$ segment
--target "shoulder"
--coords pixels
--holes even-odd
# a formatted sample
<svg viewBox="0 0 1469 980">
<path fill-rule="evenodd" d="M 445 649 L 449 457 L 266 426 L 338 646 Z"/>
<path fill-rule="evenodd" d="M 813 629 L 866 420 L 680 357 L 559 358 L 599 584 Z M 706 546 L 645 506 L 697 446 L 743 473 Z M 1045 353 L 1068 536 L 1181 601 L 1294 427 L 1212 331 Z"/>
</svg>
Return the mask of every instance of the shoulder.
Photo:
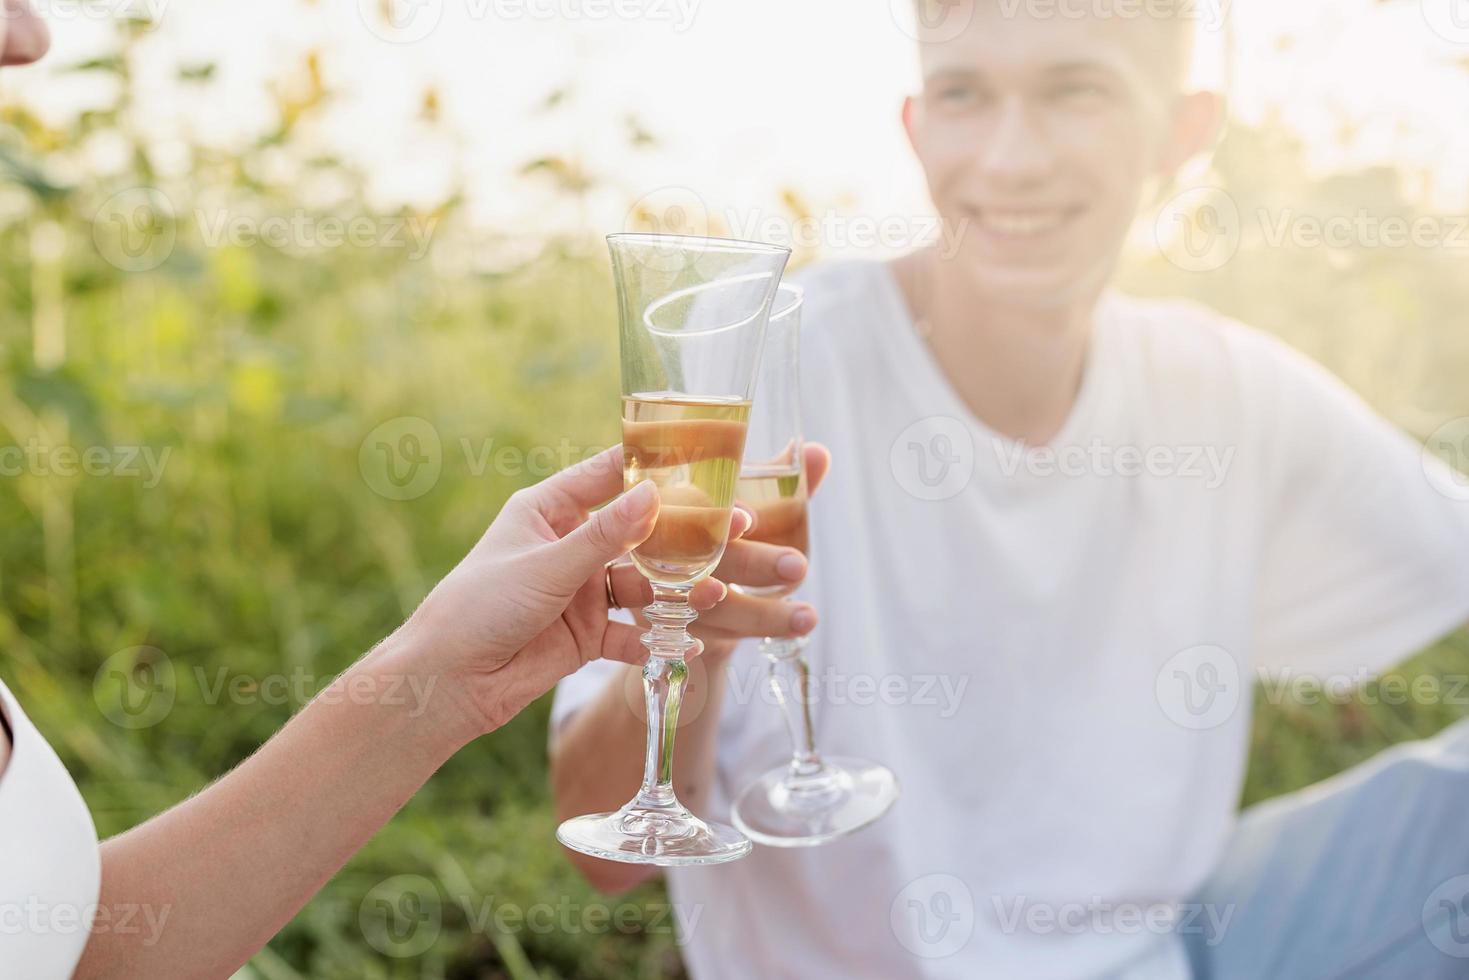
<svg viewBox="0 0 1469 980">
<path fill-rule="evenodd" d="M 1269 362 L 1293 354 L 1284 343 L 1262 331 L 1194 301 L 1168 298 L 1140 298 L 1118 293 L 1108 293 L 1100 307 L 1102 320 L 1124 337 L 1128 348 L 1136 351 L 1152 363 L 1186 366 L 1192 363 L 1219 365 L 1221 361 L 1246 363 Z"/>
<path fill-rule="evenodd" d="M 1126 398 L 1141 415 L 1158 420 L 1157 425 L 1213 433 L 1236 440 L 1274 473 L 1315 472 L 1365 459 L 1417 465 L 1417 446 L 1330 370 L 1279 338 L 1194 303 L 1171 300 L 1142 300 L 1113 296 L 1111 326 L 1118 341 L 1113 347 L 1129 381 Z"/>
<path fill-rule="evenodd" d="M 1193 396 L 1231 396 L 1255 403 L 1272 400 L 1280 391 L 1309 389 L 1335 396 L 1345 392 L 1344 386 L 1329 371 L 1281 339 L 1195 302 L 1177 299 L 1142 299 L 1112 292 L 1102 301 L 1101 320 L 1114 335 L 1118 356 L 1151 384 Z"/>
</svg>

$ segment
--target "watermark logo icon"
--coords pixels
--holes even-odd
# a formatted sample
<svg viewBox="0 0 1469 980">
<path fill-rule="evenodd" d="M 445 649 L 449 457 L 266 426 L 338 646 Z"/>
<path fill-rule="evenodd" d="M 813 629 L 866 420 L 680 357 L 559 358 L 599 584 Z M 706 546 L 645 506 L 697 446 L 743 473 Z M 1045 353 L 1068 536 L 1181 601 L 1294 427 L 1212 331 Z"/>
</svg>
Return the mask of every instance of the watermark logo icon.
<svg viewBox="0 0 1469 980">
<path fill-rule="evenodd" d="M 1221 646 L 1200 645 L 1179 652 L 1168 659 L 1157 673 L 1155 683 L 1156 698 L 1165 715 L 1176 724 L 1187 729 L 1199 731 L 1217 728 L 1230 720 L 1238 709 L 1242 693 L 1241 671 L 1235 658 Z"/>
<path fill-rule="evenodd" d="M 1444 424 L 1428 438 L 1424 445 L 1422 461 L 1425 474 L 1431 486 L 1438 492 L 1449 499 L 1461 502 L 1469 502 L 1469 417 L 1462 417 Z"/>
<path fill-rule="evenodd" d="M 973 896 L 965 882 L 955 876 L 947 874 L 930 874 L 915 880 L 902 889 L 892 903 L 890 910 L 890 926 L 899 943 L 913 955 L 926 959 L 938 959 L 951 956 L 962 950 L 972 938 L 975 926 L 975 912 Z"/>
<path fill-rule="evenodd" d="M 714 236 L 714 229 L 708 205 L 696 191 L 684 186 L 666 186 L 644 193 L 629 206 L 624 222 L 624 233 L 670 236 L 683 236 L 688 240 L 665 249 L 643 248 L 628 252 L 638 263 L 655 272 L 675 274 L 698 266 L 706 251 L 696 239 Z"/>
<path fill-rule="evenodd" d="M 922 419 L 905 429 L 893 442 L 890 452 L 890 466 L 895 479 L 904 490 L 916 498 L 927 501 L 947 500 L 961 493 L 971 483 L 975 462 L 973 435 L 961 420 L 945 416 L 933 416 Z"/>
<path fill-rule="evenodd" d="M 358 0 L 358 12 L 361 20 L 373 35 L 386 42 L 396 44 L 409 44 L 418 42 L 429 36 L 440 24 L 444 11 L 444 0 Z"/>
<path fill-rule="evenodd" d="M 411 416 L 391 419 L 374 428 L 363 441 L 359 449 L 359 469 L 364 480 L 374 492 L 387 499 L 398 501 L 414 500 L 425 495 L 435 487 L 442 472 L 443 454 L 441 440 L 435 427 L 425 419 Z"/>
<path fill-rule="evenodd" d="M 171 200 L 155 187 L 137 187 L 121 191 L 104 201 L 94 216 L 92 227 L 94 244 L 100 256 L 111 265 L 125 272 L 147 272 L 158 268 L 172 255 L 177 241 L 177 214 Z"/>
<path fill-rule="evenodd" d="M 953 40 L 961 35 L 973 20 L 976 4 L 970 0 L 889 0 L 890 13 L 894 23 L 903 34 L 916 41 L 928 43 L 942 43 Z"/>
<path fill-rule="evenodd" d="M 1443 882 L 1430 895 L 1422 908 L 1422 920 L 1425 931 L 1431 943 L 1444 954 L 1456 958 L 1469 959 L 1469 875 L 1460 875 Z"/>
<path fill-rule="evenodd" d="M 439 938 L 442 928 L 442 899 L 437 884 L 422 875 L 405 874 L 392 877 L 374 886 L 365 896 L 359 908 L 359 926 L 365 939 L 372 947 L 385 955 L 397 958 L 409 958 L 421 955 L 430 949 Z"/>
<path fill-rule="evenodd" d="M 1422 16 L 1432 31 L 1445 40 L 1454 44 L 1469 45 L 1469 0 L 1420 0 Z"/>
<path fill-rule="evenodd" d="M 131 730 L 147 729 L 161 722 L 173 709 L 177 692 L 176 672 L 171 660 L 164 651 L 150 646 L 138 646 L 119 651 L 105 660 L 94 676 L 93 691 L 94 700 L 102 714 L 119 727 Z"/>
<path fill-rule="evenodd" d="M 710 219 L 708 206 L 700 195 L 688 187 L 678 186 L 666 186 L 643 194 L 630 205 L 624 224 L 624 231 L 665 235 L 681 235 L 704 236 L 710 233 Z"/>
<path fill-rule="evenodd" d="M 1236 255 L 1241 243 L 1243 220 L 1238 206 L 1231 196 L 1217 187 L 1196 187 L 1178 194 L 1162 207 L 1155 225 L 1155 240 L 1161 252 L 1175 266 L 1189 272 L 1211 272 L 1220 269 Z"/>
</svg>

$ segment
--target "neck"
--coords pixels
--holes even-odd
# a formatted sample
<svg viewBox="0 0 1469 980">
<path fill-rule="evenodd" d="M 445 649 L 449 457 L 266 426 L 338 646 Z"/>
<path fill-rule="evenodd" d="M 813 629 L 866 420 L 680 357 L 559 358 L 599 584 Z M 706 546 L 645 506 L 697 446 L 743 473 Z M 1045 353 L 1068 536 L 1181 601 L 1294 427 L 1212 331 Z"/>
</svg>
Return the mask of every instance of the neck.
<svg viewBox="0 0 1469 980">
<path fill-rule="evenodd" d="M 1006 306 L 979 292 L 953 261 L 942 261 L 929 249 L 899 258 L 892 266 L 915 320 L 926 325 L 927 339 L 947 379 L 975 416 L 999 434 L 1034 446 L 1046 445 L 1058 434 L 1073 410 L 1083 382 L 1097 292 L 1052 307 Z"/>
</svg>

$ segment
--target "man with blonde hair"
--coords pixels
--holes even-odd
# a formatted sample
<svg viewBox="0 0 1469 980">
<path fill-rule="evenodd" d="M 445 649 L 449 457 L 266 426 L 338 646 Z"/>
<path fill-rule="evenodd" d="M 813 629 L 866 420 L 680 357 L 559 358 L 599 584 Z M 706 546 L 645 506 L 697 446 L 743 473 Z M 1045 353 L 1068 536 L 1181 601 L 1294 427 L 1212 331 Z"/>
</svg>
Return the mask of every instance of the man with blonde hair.
<svg viewBox="0 0 1469 980">
<path fill-rule="evenodd" d="M 1402 746 L 1324 785 L 1236 816 L 1250 736 L 1250 679 L 1267 668 L 1355 679 L 1383 669 L 1469 619 L 1469 510 L 1447 470 L 1319 367 L 1267 336 L 1189 304 L 1134 301 L 1108 287 L 1140 206 L 1216 137 L 1220 98 L 1187 89 L 1190 4 L 1119 0 L 950 0 L 920 17 L 922 91 L 905 102 L 902 119 L 954 251 L 921 250 L 890 263 L 843 262 L 810 271 L 804 361 L 807 431 L 832 449 L 833 470 L 812 509 L 812 570 L 803 590 L 824 618 L 810 645 L 821 745 L 893 766 L 903 797 L 882 822 L 825 848 L 759 849 L 741 863 L 669 874 L 673 898 L 703 911 L 684 948 L 695 980 L 759 977 L 974 978 L 1426 978 L 1463 976 L 1469 949 L 1469 728 L 1457 725 L 1432 742 Z M 702 709 L 679 737 L 680 797 L 725 820 L 733 797 L 781 757 L 787 740 L 776 708 L 745 702 L 763 668 L 754 649 L 711 643 Z M 636 786 L 640 723 L 628 704 L 625 669 L 608 665 L 562 682 L 554 715 L 553 778 L 562 814 L 615 809 Z M 577 859 L 590 881 L 613 892 L 636 884 L 647 869 Z M 900 700 L 837 698 L 833 677 L 909 694 Z"/>
</svg>

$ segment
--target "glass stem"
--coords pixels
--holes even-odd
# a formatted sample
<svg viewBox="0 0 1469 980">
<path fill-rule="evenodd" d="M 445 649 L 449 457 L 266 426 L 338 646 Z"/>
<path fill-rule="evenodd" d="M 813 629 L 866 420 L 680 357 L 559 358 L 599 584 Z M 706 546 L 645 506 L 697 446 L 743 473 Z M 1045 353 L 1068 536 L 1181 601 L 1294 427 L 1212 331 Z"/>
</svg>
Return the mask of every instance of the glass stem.
<svg viewBox="0 0 1469 980">
<path fill-rule="evenodd" d="M 685 656 L 696 644 L 686 629 L 698 617 L 688 603 L 689 589 L 673 589 L 654 585 L 655 602 L 643 610 L 651 626 L 641 639 L 651 655 L 643 673 L 643 680 L 648 731 L 643 784 L 633 806 L 681 811 L 672 786 L 674 745 L 682 696 L 688 674 Z"/>
<path fill-rule="evenodd" d="M 760 646 L 769 662 L 769 683 L 771 691 L 782 709 L 792 746 L 791 775 L 798 778 L 818 776 L 825 768 L 816 747 L 810 693 L 810 667 L 803 653 L 804 643 L 798 640 L 766 638 Z"/>
</svg>

